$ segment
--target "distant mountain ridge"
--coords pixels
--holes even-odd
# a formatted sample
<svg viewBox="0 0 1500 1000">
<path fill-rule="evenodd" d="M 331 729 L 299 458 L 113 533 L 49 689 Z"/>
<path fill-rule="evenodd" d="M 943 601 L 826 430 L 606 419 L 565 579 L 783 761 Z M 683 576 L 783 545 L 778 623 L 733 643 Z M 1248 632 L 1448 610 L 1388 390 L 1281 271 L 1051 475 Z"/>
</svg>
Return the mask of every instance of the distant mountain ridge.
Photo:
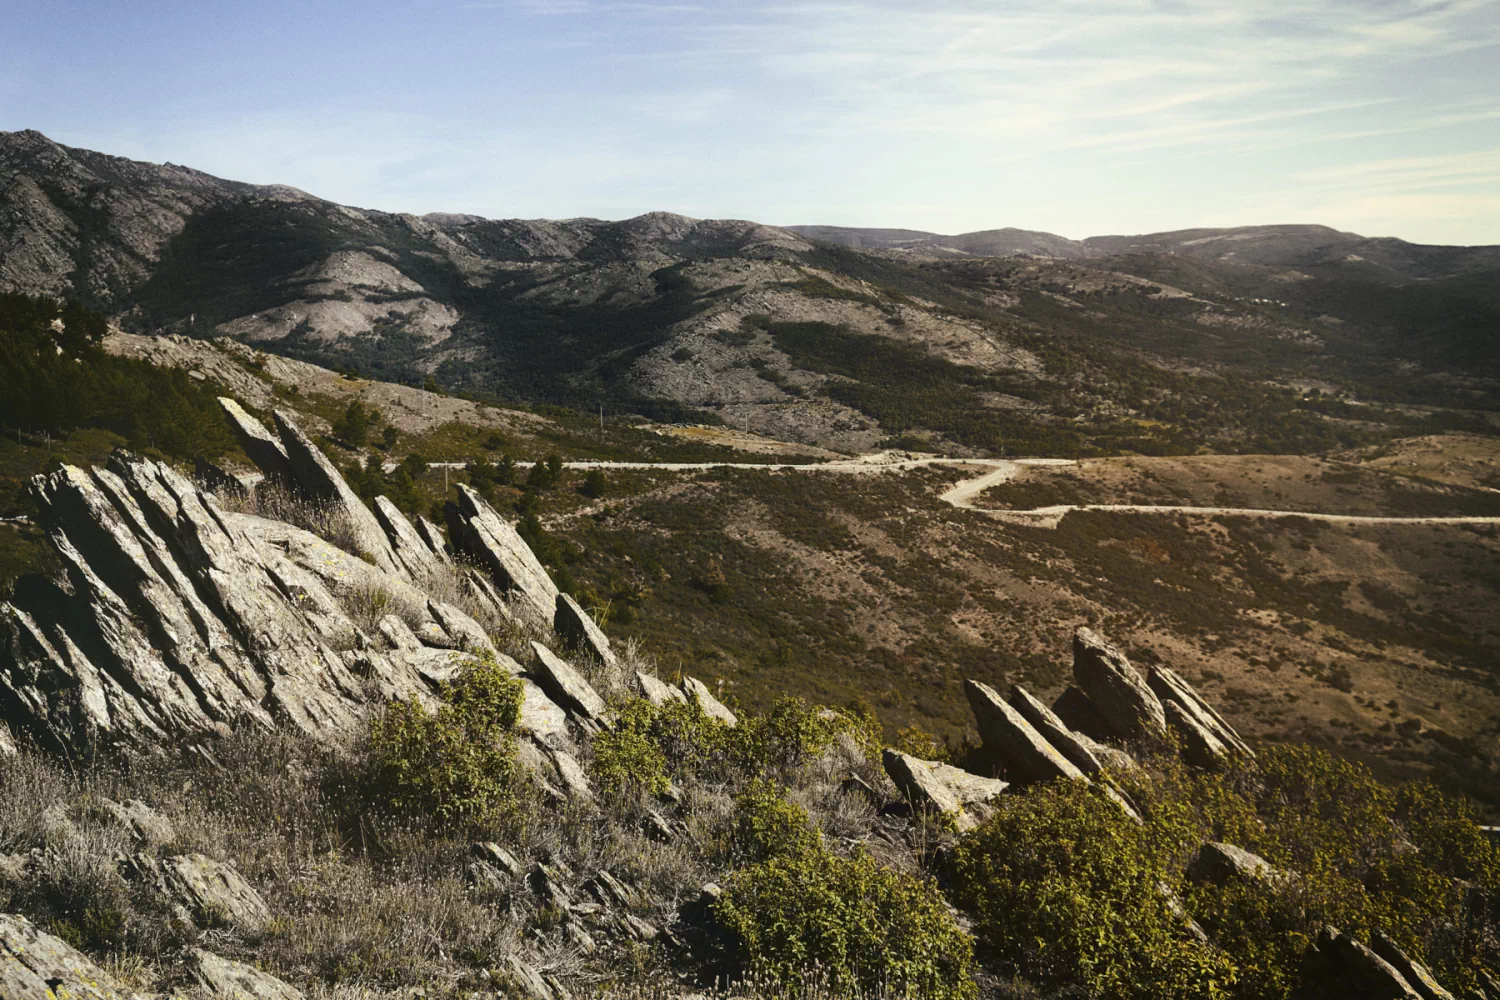
<svg viewBox="0 0 1500 1000">
<path fill-rule="evenodd" d="M 80 298 L 131 332 L 231 338 L 274 353 L 391 381 L 476 391 L 508 401 L 623 410 L 662 420 L 723 421 L 782 439 L 853 451 L 918 432 L 942 447 L 1058 453 L 1081 448 L 1187 448 L 1207 433 L 1223 445 L 1274 429 L 1257 390 L 1225 410 L 1223 387 L 1177 373 L 1236 372 L 1283 391 L 1293 382 L 1357 380 L 1394 398 L 1500 400 L 1500 247 L 1429 247 L 1309 226 L 1270 226 L 1074 239 L 1012 228 L 948 236 L 912 230 L 770 225 L 651 212 L 631 219 L 495 220 L 457 213 L 406 214 L 340 205 L 287 186 L 231 182 L 183 166 L 150 164 L 59 145 L 36 131 L 0 133 L 0 290 Z M 1193 425 L 1195 412 L 1225 414 L 1215 431 Z M 1312 422 L 1296 433 L 1324 442 L 1331 424 Z"/>
<path fill-rule="evenodd" d="M 1090 259 L 1128 254 L 1171 253 L 1200 259 L 1274 266 L 1304 267 L 1340 263 L 1365 264 L 1372 275 L 1397 280 L 1450 277 L 1500 267 L 1500 246 L 1463 247 L 1416 244 L 1394 238 L 1371 238 L 1318 225 L 1299 224 L 1191 229 L 1140 235 L 1095 236 L 1079 241 L 1044 232 L 1007 228 L 948 236 L 914 230 L 798 225 L 783 227 L 808 238 L 860 249 L 894 250 L 931 255 L 1006 256 L 1027 255 L 1069 259 Z"/>
</svg>

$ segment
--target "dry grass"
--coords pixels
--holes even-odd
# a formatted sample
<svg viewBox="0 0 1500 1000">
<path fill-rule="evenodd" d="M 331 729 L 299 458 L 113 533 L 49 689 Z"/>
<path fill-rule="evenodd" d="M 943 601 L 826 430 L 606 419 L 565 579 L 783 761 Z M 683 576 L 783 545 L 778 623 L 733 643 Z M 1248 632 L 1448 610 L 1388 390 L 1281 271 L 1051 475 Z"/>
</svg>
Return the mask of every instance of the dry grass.
<svg viewBox="0 0 1500 1000">
<path fill-rule="evenodd" d="M 358 544 L 357 534 L 348 515 L 342 507 L 336 504 L 316 502 L 276 484 L 263 483 L 245 493 L 222 491 L 215 494 L 220 507 L 228 511 L 284 522 L 312 533 L 347 553 L 369 561 L 369 556 Z"/>
</svg>

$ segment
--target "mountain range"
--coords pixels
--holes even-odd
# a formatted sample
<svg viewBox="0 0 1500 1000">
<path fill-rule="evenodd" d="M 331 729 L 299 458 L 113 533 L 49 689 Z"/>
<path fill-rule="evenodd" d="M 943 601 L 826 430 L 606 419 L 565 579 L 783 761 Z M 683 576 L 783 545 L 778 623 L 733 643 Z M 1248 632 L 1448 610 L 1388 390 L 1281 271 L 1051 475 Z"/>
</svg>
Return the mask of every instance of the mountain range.
<svg viewBox="0 0 1500 1000">
<path fill-rule="evenodd" d="M 183 166 L 149 164 L 60 145 L 33 131 L 0 133 L 0 289 L 83 299 L 131 331 L 232 337 L 267 350 L 395 381 L 424 381 L 504 400 L 629 411 L 658 419 L 725 421 L 778 437 L 855 451 L 902 435 L 957 449 L 1189 448 L 1188 430 L 1218 446 L 1248 446 L 1286 423 L 1278 392 L 1363 393 L 1366 400 L 1486 410 L 1500 397 L 1500 247 L 1435 247 L 1345 233 L 1319 226 L 1267 226 L 1074 239 L 1008 228 L 951 236 L 916 231 L 698 220 L 659 211 L 626 220 L 493 220 L 458 214 L 406 215 L 338 205 L 290 187 L 229 182 Z M 1326 445 L 1333 424 L 1302 443 Z"/>
</svg>

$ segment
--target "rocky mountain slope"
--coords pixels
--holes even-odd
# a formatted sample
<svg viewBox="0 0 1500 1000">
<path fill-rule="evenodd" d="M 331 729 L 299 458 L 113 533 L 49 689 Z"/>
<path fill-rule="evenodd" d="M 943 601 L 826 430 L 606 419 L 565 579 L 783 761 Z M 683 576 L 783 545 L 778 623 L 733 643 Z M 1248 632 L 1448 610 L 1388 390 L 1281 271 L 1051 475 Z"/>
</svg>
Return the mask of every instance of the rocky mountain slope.
<svg viewBox="0 0 1500 1000">
<path fill-rule="evenodd" d="M 652 213 L 632 220 L 493 220 L 441 214 L 418 217 L 336 205 L 290 188 L 226 182 L 182 167 L 143 164 L 57 145 L 34 131 L 0 135 L 0 289 L 82 297 L 132 332 L 232 337 L 268 350 L 393 381 L 439 383 L 508 399 L 728 424 L 785 439 L 853 451 L 908 434 L 948 449 L 995 453 L 1259 447 L 1278 437 L 1304 450 L 1385 431 L 1393 420 L 1424 417 L 1303 405 L 1307 390 L 1448 409 L 1490 409 L 1498 395 L 1495 248 L 1428 248 L 1303 226 L 1070 240 L 1007 229 L 952 238 L 900 231 L 771 226 Z"/>
</svg>

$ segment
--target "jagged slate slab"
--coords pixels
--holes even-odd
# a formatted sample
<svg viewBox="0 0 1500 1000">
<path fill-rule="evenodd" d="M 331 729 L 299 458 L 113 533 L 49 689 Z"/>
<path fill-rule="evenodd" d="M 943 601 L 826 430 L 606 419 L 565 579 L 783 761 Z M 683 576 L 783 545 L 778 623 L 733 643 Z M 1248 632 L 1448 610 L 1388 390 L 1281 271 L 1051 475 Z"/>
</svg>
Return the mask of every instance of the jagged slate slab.
<svg viewBox="0 0 1500 1000">
<path fill-rule="evenodd" d="M 347 518 L 356 543 L 367 560 L 388 573 L 398 576 L 407 576 L 406 568 L 396 554 L 378 520 L 353 491 L 333 464 L 285 411 L 273 411 L 276 426 L 300 491 L 314 501 L 326 504 L 342 512 Z"/>
<path fill-rule="evenodd" d="M 18 756 L 18 750 L 7 723 L 0 719 L 0 759 L 11 758 Z"/>
<path fill-rule="evenodd" d="M 499 652 L 482 626 L 465 612 L 455 606 L 430 598 L 426 604 L 426 611 L 442 629 L 456 644 L 458 648 L 471 652 L 496 656 Z"/>
<path fill-rule="evenodd" d="M 532 641 L 533 658 L 532 675 L 552 700 L 574 715 L 597 722 L 607 722 L 608 710 L 604 701 L 576 669 L 541 643 Z"/>
<path fill-rule="evenodd" d="M 414 525 L 416 532 L 435 560 L 444 565 L 451 565 L 452 560 L 447 548 L 445 540 L 439 527 L 425 516 L 418 514 Z"/>
<path fill-rule="evenodd" d="M 519 629 L 522 625 L 511 611 L 503 596 L 485 573 L 471 566 L 465 566 L 463 570 L 463 579 L 469 593 L 498 616 L 504 622 Z"/>
<path fill-rule="evenodd" d="M 546 693 L 528 677 L 520 677 L 524 690 L 524 698 L 517 726 L 533 735 L 548 746 L 571 746 L 567 731 L 567 713 L 563 708 L 549 698 Z"/>
<path fill-rule="evenodd" d="M 255 465 L 264 473 L 266 480 L 278 483 L 287 488 L 295 488 L 297 480 L 286 451 L 281 442 L 234 400 L 226 397 L 219 397 L 218 401 L 227 418 L 232 431 L 240 447 Z"/>
<path fill-rule="evenodd" d="M 108 976 L 94 963 L 62 940 L 39 929 L 23 916 L 12 914 L 0 914 L 0 996 L 8 1000 L 84 1000 L 125 1000 L 129 994 L 112 986 Z"/>
<path fill-rule="evenodd" d="M 490 864 L 503 873 L 512 877 L 518 877 L 522 875 L 525 869 L 514 855 L 508 850 L 493 842 L 475 842 L 471 847 L 471 851 L 476 858 Z"/>
<path fill-rule="evenodd" d="M 679 686 L 689 704 L 695 703 L 709 716 L 720 720 L 732 727 L 737 725 L 737 716 L 726 706 L 722 704 L 704 684 L 695 677 L 684 676 Z"/>
<path fill-rule="evenodd" d="M 1164 703 L 1165 715 L 1169 725 L 1181 737 L 1183 758 L 1191 765 L 1208 770 L 1216 770 L 1222 767 L 1230 756 L 1229 751 L 1220 741 L 1180 704 L 1174 701 Z"/>
<path fill-rule="evenodd" d="M 1377 930 L 1372 934 L 1371 948 L 1379 956 L 1391 965 L 1424 1000 L 1455 1000 L 1454 995 L 1441 986 L 1423 964 L 1410 956 L 1382 931 Z"/>
<path fill-rule="evenodd" d="M 1205 842 L 1187 869 L 1187 876 L 1193 880 L 1222 886 L 1237 878 L 1272 880 L 1278 876 L 1279 871 L 1262 857 L 1241 847 L 1223 842 Z"/>
<path fill-rule="evenodd" d="M 1152 666 L 1147 673 L 1148 684 L 1164 703 L 1175 702 L 1188 714 L 1230 751 L 1248 758 L 1254 758 L 1253 750 L 1243 740 L 1234 728 L 1184 680 L 1168 667 Z"/>
<path fill-rule="evenodd" d="M 231 495 L 244 497 L 249 492 L 242 481 L 218 465 L 200 456 L 194 456 L 194 480 L 204 488 L 221 496 Z"/>
<path fill-rule="evenodd" d="M 441 571 L 445 563 L 432 550 L 413 525 L 388 497 L 381 495 L 374 498 L 373 505 L 375 518 L 383 531 L 395 556 L 412 580 L 422 581 Z"/>
<path fill-rule="evenodd" d="M 170 842 L 176 838 L 175 828 L 169 819 L 140 800 L 130 799 L 120 803 L 108 798 L 100 798 L 96 804 L 98 811 L 108 817 L 112 822 L 128 832 L 136 843 L 152 848 Z"/>
<path fill-rule="evenodd" d="M 960 831 L 973 828 L 978 822 L 973 815 L 965 811 L 965 804 L 980 804 L 1004 791 L 1009 785 L 1002 780 L 984 778 L 938 762 L 925 760 L 887 748 L 883 753 L 882 762 L 886 772 L 901 793 L 916 807 L 953 815 Z"/>
<path fill-rule="evenodd" d="M 1420 1000 L 1419 995 L 1396 968 L 1359 941 L 1330 925 L 1321 929 L 1310 947 L 1320 960 L 1321 970 L 1341 996 L 1357 997 L 1361 1000 Z"/>
<path fill-rule="evenodd" d="M 1073 731 L 1100 743 L 1116 738 L 1116 734 L 1086 695 L 1077 686 L 1069 685 L 1050 706 L 1055 714 Z"/>
<path fill-rule="evenodd" d="M 405 621 L 395 615 L 387 615 L 378 622 L 377 629 L 393 649 L 402 650 L 413 650 L 422 648 L 421 642 Z"/>
<path fill-rule="evenodd" d="M 1160 701 L 1140 675 L 1119 650 L 1106 642 L 1090 629 L 1082 627 L 1073 636 L 1074 675 L 1077 685 L 1118 735 L 1127 739 L 1164 734 L 1166 729 L 1165 714 Z"/>
<path fill-rule="evenodd" d="M 594 801 L 595 796 L 590 782 L 582 767 L 574 756 L 565 750 L 549 748 L 548 752 L 562 785 L 569 798 L 576 802 L 586 803 Z"/>
<path fill-rule="evenodd" d="M 1104 764 L 1092 751 L 1093 742 L 1069 729 L 1053 711 L 1018 684 L 1013 684 L 1010 690 L 1009 703 L 1045 740 L 1085 775 L 1092 775 L 1102 771 Z"/>
<path fill-rule="evenodd" d="M 190 948 L 183 952 L 183 963 L 190 977 L 211 995 L 229 1000 L 305 1000 L 304 994 L 283 981 L 243 963 L 223 958 L 201 948 Z"/>
<path fill-rule="evenodd" d="M 508 973 L 527 1000 L 557 1000 L 539 971 L 515 955 L 509 955 L 506 960 Z"/>
<path fill-rule="evenodd" d="M 1129 753 L 1117 747 L 1098 742 L 1074 729 L 1073 734 L 1104 766 L 1122 772 L 1134 770 L 1140 766 Z"/>
<path fill-rule="evenodd" d="M 569 594 L 559 593 L 557 597 L 553 623 L 554 629 L 571 649 L 582 652 L 611 667 L 618 666 L 618 660 L 611 648 L 608 638 L 584 609 Z"/>
<path fill-rule="evenodd" d="M 261 930 L 270 921 L 271 911 L 256 890 L 244 879 L 233 865 L 216 861 L 204 855 L 194 853 L 159 859 L 149 854 L 137 854 L 120 860 L 121 874 L 129 881 L 141 884 L 155 893 L 168 905 L 181 908 L 198 927 L 226 925 L 250 932 Z"/>
<path fill-rule="evenodd" d="M 970 679 L 965 682 L 965 693 L 974 714 L 983 745 L 1002 759 L 1012 777 L 1021 782 L 1040 782 L 1061 779 L 1084 779 L 1083 773 L 1046 740 L 1017 710 L 1005 702 L 994 689 L 980 682 Z"/>
<path fill-rule="evenodd" d="M 454 548 L 466 554 L 490 574 L 497 586 L 517 600 L 524 608 L 522 615 L 541 627 L 550 627 L 554 614 L 558 590 L 539 561 L 513 527 L 503 519 L 475 492 L 465 484 L 457 484 L 458 500 L 444 507 Z"/>
<path fill-rule="evenodd" d="M 661 707 L 673 701 L 677 702 L 686 703 L 687 697 L 681 689 L 672 686 L 652 675 L 641 672 L 636 672 L 635 676 L 637 687 L 643 698 L 655 706 Z"/>
</svg>

